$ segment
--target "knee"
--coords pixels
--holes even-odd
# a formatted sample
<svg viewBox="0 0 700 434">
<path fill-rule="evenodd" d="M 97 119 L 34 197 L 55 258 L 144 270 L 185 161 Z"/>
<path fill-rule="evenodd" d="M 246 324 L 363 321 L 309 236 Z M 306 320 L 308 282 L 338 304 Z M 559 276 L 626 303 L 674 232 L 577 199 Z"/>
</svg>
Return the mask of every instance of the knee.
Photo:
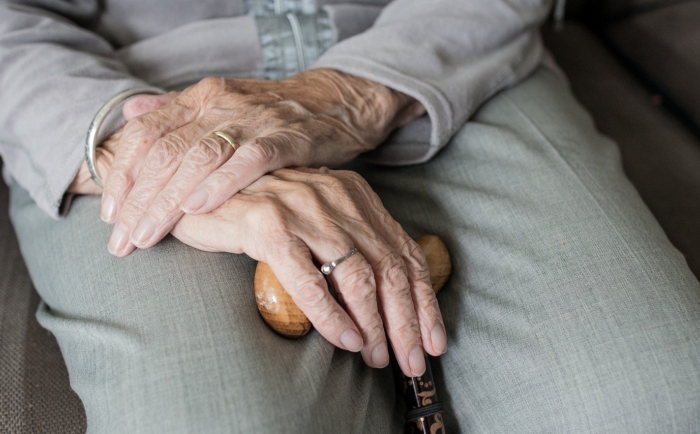
<svg viewBox="0 0 700 434">
<path fill-rule="evenodd" d="M 468 401 L 451 404 L 461 431 L 477 433 L 510 432 L 566 432 L 589 433 L 696 432 L 700 415 L 700 338 L 677 328 L 659 333 L 641 330 L 626 342 L 599 342 L 596 348 L 578 352 L 572 348 L 565 352 L 539 352 L 535 341 L 523 342 L 519 353 L 510 358 L 490 356 L 488 366 L 478 368 L 482 372 L 469 374 L 466 368 L 472 369 L 480 364 L 464 364 L 461 375 L 453 370 L 447 370 L 445 380 L 447 393 Z M 462 378 L 461 384 L 449 385 L 457 378 Z M 479 352 L 477 345 L 470 347 L 469 352 Z M 451 361 L 443 360 L 442 367 Z"/>
</svg>

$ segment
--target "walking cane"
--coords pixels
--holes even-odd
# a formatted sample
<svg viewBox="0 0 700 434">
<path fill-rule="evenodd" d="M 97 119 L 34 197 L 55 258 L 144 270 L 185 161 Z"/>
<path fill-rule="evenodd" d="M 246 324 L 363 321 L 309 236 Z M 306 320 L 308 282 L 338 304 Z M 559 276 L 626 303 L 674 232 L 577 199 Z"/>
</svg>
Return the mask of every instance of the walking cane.
<svg viewBox="0 0 700 434">
<path fill-rule="evenodd" d="M 311 323 L 301 310 L 299 309 L 266 263 L 259 262 L 256 269 L 255 280 L 255 295 L 258 308 L 265 322 L 274 330 L 283 336 L 290 338 L 299 338 L 307 334 L 311 328 Z M 426 355 L 426 372 L 420 377 L 405 377 L 397 368 L 407 409 L 405 416 L 405 434 L 446 434 L 442 418 L 443 406 L 439 401 L 428 357 Z M 432 287 L 436 293 L 445 285 L 451 273 L 451 260 L 445 244 L 438 236 L 426 235 L 416 240 L 425 254 L 430 272 Z"/>
</svg>

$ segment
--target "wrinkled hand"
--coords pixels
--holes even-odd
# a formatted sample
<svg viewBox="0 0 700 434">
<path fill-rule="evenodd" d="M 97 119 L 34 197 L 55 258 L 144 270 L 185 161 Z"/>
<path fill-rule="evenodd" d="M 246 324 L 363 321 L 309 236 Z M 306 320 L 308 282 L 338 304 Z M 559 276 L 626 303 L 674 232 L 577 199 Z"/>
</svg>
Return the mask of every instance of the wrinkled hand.
<svg viewBox="0 0 700 434">
<path fill-rule="evenodd" d="M 393 129 L 406 123 L 423 113 L 423 107 L 410 97 L 368 80 L 334 71 L 317 69 L 306 71 L 286 80 L 276 81 L 209 78 L 185 90 L 165 106 L 132 119 L 125 127 L 110 172 L 105 181 L 102 204 L 102 219 L 115 225 L 109 244 L 109 251 L 118 256 L 126 256 L 136 247 L 145 248 L 152 246 L 168 233 L 184 213 L 203 214 L 215 209 L 240 190 L 272 170 L 292 166 L 338 165 L 380 144 Z M 211 133 L 221 130 L 231 135 L 241 147 L 234 153 L 229 143 Z"/>
<path fill-rule="evenodd" d="M 360 176 L 352 172 L 308 169 L 283 169 L 263 177 L 208 214 L 184 216 L 171 232 L 183 242 L 202 250 L 242 253 L 268 263 L 294 300 L 323 336 L 336 346 L 353 351 L 361 349 L 363 358 L 369 366 L 382 367 L 388 363 L 387 333 L 403 373 L 410 376 L 420 375 L 424 369 L 422 350 L 436 356 L 447 350 L 444 326 L 430 280 L 426 260 L 421 250 L 384 208 L 377 196 Z M 354 245 L 359 252 L 340 264 L 329 277 L 345 310 L 330 296 L 325 279 L 312 262 L 312 257 L 323 264 L 338 258 L 351 249 Z M 118 131 L 99 148 L 96 162 L 101 175 L 110 172 L 115 153 L 119 152 L 122 131 Z M 124 114 L 128 118 L 150 111 L 157 104 L 164 105 L 172 95 L 147 100 L 135 98 L 125 105 Z M 100 192 L 83 164 L 69 191 L 86 195 Z"/>
<path fill-rule="evenodd" d="M 283 169 L 264 176 L 208 214 L 183 217 L 171 232 L 183 242 L 202 250 L 245 253 L 257 260 L 267 262 L 291 297 L 324 337 L 339 348 L 360 352 L 368 366 L 383 367 L 389 363 L 386 335 L 388 335 L 401 369 L 408 376 L 421 376 L 425 369 L 423 350 L 437 357 L 446 350 L 446 335 L 439 307 L 431 284 L 426 260 L 421 249 L 389 214 L 364 179 L 354 172 L 321 169 Z M 325 279 L 313 262 L 314 257 L 319 263 L 330 262 L 344 255 L 355 246 L 359 251 L 337 266 L 329 276 L 343 309 L 330 294 Z"/>
<path fill-rule="evenodd" d="M 129 120 L 164 106 L 174 99 L 180 93 L 176 92 L 171 92 L 164 95 L 139 96 L 129 99 L 124 105 L 122 111 L 125 119 Z M 110 173 L 115 156 L 119 149 L 124 128 L 120 128 L 98 146 L 95 152 L 95 164 L 98 172 L 103 180 Z M 78 172 L 67 190 L 68 193 L 79 194 L 101 194 L 103 189 L 93 182 L 86 163 L 84 160 Z"/>
</svg>

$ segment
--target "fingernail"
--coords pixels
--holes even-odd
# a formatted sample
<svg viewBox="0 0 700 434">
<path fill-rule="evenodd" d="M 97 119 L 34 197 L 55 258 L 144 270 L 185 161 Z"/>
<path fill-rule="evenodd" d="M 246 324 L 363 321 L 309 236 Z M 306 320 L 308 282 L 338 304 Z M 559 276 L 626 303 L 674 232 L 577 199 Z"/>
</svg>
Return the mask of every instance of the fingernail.
<svg viewBox="0 0 700 434">
<path fill-rule="evenodd" d="M 419 345 L 411 351 L 409 355 L 409 364 L 411 372 L 413 377 L 418 377 L 423 375 L 426 369 L 425 360 L 423 350 Z"/>
<path fill-rule="evenodd" d="M 442 324 L 438 323 L 433 328 L 431 331 L 431 339 L 434 350 L 442 354 L 446 351 L 446 335 L 445 330 Z"/>
<path fill-rule="evenodd" d="M 114 220 L 116 212 L 116 202 L 112 196 L 106 195 L 103 200 L 101 212 L 101 219 L 105 222 L 111 222 Z"/>
<path fill-rule="evenodd" d="M 129 231 L 128 227 L 124 224 L 120 222 L 115 225 L 110 238 L 108 245 L 108 249 L 111 254 L 116 255 L 122 251 L 126 245 L 129 240 Z"/>
<path fill-rule="evenodd" d="M 386 343 L 381 343 L 375 347 L 372 353 L 372 362 L 374 367 L 379 368 L 383 368 L 389 364 L 389 357 L 388 348 Z"/>
<path fill-rule="evenodd" d="M 340 340 L 344 347 L 349 351 L 358 352 L 362 349 L 363 343 L 361 336 L 355 331 L 351 329 L 349 329 L 341 335 Z"/>
<path fill-rule="evenodd" d="M 136 227 L 133 232 L 133 240 L 134 244 L 143 244 L 149 240 L 155 231 L 157 222 L 152 216 L 147 215 L 142 219 Z"/>
<path fill-rule="evenodd" d="M 207 191 L 203 189 L 199 189 L 190 194 L 189 196 L 182 205 L 181 209 L 186 213 L 194 213 L 199 209 L 206 203 L 209 198 L 209 195 Z"/>
</svg>

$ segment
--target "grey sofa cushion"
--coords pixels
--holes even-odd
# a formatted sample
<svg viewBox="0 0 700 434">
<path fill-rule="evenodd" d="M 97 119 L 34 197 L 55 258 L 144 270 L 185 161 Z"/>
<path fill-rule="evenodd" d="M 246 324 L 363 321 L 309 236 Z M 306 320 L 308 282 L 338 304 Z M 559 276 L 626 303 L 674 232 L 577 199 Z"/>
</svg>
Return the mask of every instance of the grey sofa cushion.
<svg viewBox="0 0 700 434">
<path fill-rule="evenodd" d="M 84 433 L 86 429 L 84 410 L 78 397 L 69 387 L 68 376 L 55 338 L 39 325 L 34 315 L 40 298 L 33 288 L 26 268 L 20 254 L 16 239 L 7 215 L 8 193 L 6 186 L 0 180 L 0 433 L 7 434 L 60 433 Z"/>
<path fill-rule="evenodd" d="M 666 95 L 674 101 L 689 117 L 700 128 L 700 1 L 689 1 L 652 10 L 646 13 L 635 15 L 608 26 L 605 32 L 612 43 L 627 58 Z"/>
<path fill-rule="evenodd" d="M 638 81 L 621 65 L 595 36 L 580 25 L 567 23 L 561 32 L 552 32 L 549 26 L 545 27 L 545 42 L 569 78 L 575 95 L 591 113 L 599 129 L 605 134 L 611 137 L 620 145 L 625 171 L 673 243 L 685 256 L 696 277 L 700 278 L 700 190 L 700 140 L 664 107 L 652 104 L 651 92 Z"/>
</svg>

